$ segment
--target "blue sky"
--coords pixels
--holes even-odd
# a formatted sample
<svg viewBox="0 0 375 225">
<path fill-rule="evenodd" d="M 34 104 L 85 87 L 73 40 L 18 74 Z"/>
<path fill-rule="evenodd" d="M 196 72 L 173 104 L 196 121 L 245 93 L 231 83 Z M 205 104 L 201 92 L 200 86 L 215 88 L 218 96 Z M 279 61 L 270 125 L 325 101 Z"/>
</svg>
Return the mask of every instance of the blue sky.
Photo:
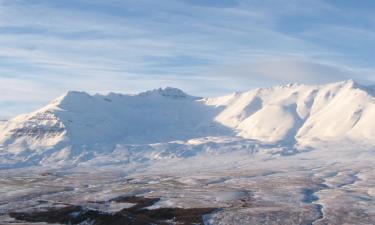
<svg viewBox="0 0 375 225">
<path fill-rule="evenodd" d="M 134 93 L 149 89 L 173 85 L 195 95 L 208 96 L 224 94 L 234 91 L 251 89 L 257 87 L 292 82 L 318 84 L 351 78 L 365 84 L 374 84 L 375 26 L 375 1 L 369 0 L 356 1 L 348 0 L 147 0 L 0 0 L 0 119 L 36 109 L 68 90 L 79 90 L 104 93 L 111 92 Z"/>
</svg>

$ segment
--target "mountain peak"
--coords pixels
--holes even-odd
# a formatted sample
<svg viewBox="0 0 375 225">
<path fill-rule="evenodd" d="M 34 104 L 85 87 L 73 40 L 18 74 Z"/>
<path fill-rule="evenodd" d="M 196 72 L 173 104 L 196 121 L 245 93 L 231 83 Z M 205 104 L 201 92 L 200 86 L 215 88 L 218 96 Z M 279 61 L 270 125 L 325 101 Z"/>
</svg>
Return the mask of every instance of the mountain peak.
<svg viewBox="0 0 375 225">
<path fill-rule="evenodd" d="M 78 91 L 70 90 L 66 92 L 65 95 L 66 96 L 74 96 L 85 95 L 89 95 L 88 93 L 83 91 Z"/>
<path fill-rule="evenodd" d="M 160 88 L 143 92 L 138 94 L 138 96 L 146 97 L 149 96 L 161 96 L 174 99 L 182 99 L 189 98 L 193 97 L 189 95 L 184 92 L 180 89 L 171 87 L 168 87 L 164 88 Z"/>
<path fill-rule="evenodd" d="M 355 87 L 359 86 L 353 79 L 350 79 L 346 80 L 339 82 L 341 83 L 345 86 Z"/>
<path fill-rule="evenodd" d="M 52 101 L 51 104 L 57 106 L 61 106 L 75 104 L 79 104 L 83 102 L 88 100 L 88 99 L 92 98 L 92 96 L 85 92 L 81 91 L 68 91 L 63 95 Z"/>
</svg>

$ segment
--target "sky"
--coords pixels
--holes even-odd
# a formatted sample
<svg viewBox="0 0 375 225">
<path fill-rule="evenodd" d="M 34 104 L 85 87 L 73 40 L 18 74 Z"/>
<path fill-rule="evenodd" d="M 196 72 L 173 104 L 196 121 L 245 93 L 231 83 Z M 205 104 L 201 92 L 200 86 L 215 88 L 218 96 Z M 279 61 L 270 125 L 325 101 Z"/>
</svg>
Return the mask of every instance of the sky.
<svg viewBox="0 0 375 225">
<path fill-rule="evenodd" d="M 375 66 L 373 62 L 375 57 L 375 0 L 207 0 L 0 0 L 0 118 L 9 118 L 18 114 L 33 111 L 69 90 L 76 90 L 98 93 L 118 92 L 123 93 L 136 93 L 154 88 L 170 86 L 180 88 L 191 94 L 199 96 L 215 96 L 228 94 L 234 91 L 244 91 L 258 87 L 289 83 L 322 84 L 342 80 L 353 79 L 362 84 L 373 84 L 375 80 Z"/>
</svg>

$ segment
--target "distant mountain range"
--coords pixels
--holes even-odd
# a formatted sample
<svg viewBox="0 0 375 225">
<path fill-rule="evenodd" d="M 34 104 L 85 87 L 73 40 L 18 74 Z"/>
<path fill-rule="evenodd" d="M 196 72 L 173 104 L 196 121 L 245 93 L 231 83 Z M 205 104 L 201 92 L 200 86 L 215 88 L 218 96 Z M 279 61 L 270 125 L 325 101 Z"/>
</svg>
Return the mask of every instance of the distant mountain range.
<svg viewBox="0 0 375 225">
<path fill-rule="evenodd" d="M 25 163 L 29 165 L 39 164 L 51 158 L 55 161 L 70 159 L 83 160 L 88 156 L 95 157 L 91 152 L 112 152 L 116 145 L 148 145 L 178 141 L 187 141 L 192 139 L 210 137 L 234 137 L 266 144 L 273 144 L 301 148 L 318 143 L 345 140 L 345 141 L 375 144 L 375 105 L 374 88 L 360 85 L 351 80 L 318 86 L 292 84 L 267 88 L 262 88 L 215 98 L 204 98 L 191 96 L 176 88 L 158 89 L 141 93 L 137 95 L 127 95 L 111 93 L 107 95 L 90 95 L 84 92 L 71 91 L 56 99 L 46 106 L 32 113 L 18 116 L 0 124 L 0 164 Z M 82 159 L 82 152 L 86 153 Z"/>
</svg>

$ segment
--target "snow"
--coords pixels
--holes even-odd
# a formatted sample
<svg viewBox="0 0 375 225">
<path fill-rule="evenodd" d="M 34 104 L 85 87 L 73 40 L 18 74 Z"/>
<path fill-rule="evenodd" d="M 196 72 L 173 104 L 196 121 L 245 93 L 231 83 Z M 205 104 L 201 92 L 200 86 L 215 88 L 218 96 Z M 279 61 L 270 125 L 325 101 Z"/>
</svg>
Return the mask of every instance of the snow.
<svg viewBox="0 0 375 225">
<path fill-rule="evenodd" d="M 37 111 L 16 117 L 0 124 L 0 223 L 11 223 L 6 213 L 19 210 L 32 210 L 67 204 L 79 205 L 107 212 L 114 212 L 132 205 L 125 203 L 113 203 L 107 200 L 120 196 L 138 195 L 161 198 L 159 202 L 148 208 L 169 207 L 212 207 L 221 209 L 204 217 L 206 224 L 375 224 L 375 193 L 374 158 L 375 110 L 374 87 L 364 87 L 350 80 L 325 85 L 313 86 L 294 84 L 259 89 L 213 98 L 203 98 L 191 96 L 178 89 L 172 88 L 158 89 L 135 95 L 116 94 L 100 95 L 90 95 L 84 92 L 68 92 Z"/>
<path fill-rule="evenodd" d="M 150 149 L 147 155 L 138 154 L 140 158 L 157 159 L 180 157 L 184 158 L 203 153 L 217 154 L 214 149 L 225 146 L 224 142 L 230 145 L 244 145 L 244 149 L 249 149 L 260 154 L 292 154 L 296 151 L 304 151 L 327 142 L 344 142 L 374 145 L 375 125 L 375 101 L 373 87 L 366 87 L 349 80 L 330 84 L 317 86 L 294 84 L 258 89 L 216 98 L 203 98 L 191 96 L 176 88 L 158 89 L 144 92 L 137 95 L 128 95 L 111 93 L 107 95 L 90 95 L 84 92 L 71 91 L 56 99 L 46 106 L 32 113 L 18 116 L 0 124 L 0 167 L 4 168 L 31 165 L 61 163 L 78 163 L 115 153 L 121 155 L 130 154 L 131 149 Z M 257 149 L 260 145 L 281 146 L 280 150 L 273 151 L 271 146 L 268 152 Z"/>
<path fill-rule="evenodd" d="M 368 92 L 369 87 L 362 87 L 351 80 L 342 82 L 319 86 L 293 85 L 281 86 L 270 88 L 259 89 L 252 91 L 206 101 L 211 105 L 223 107 L 225 108 L 215 119 L 222 124 L 235 129 L 239 135 L 245 138 L 249 138 L 259 140 L 263 142 L 274 143 L 278 142 L 291 144 L 295 143 L 301 146 L 312 145 L 318 141 L 328 141 L 344 139 L 349 139 L 360 142 L 364 141 L 374 143 L 372 137 L 375 130 L 371 122 L 374 117 L 374 97 L 371 92 Z"/>
<path fill-rule="evenodd" d="M 302 224 L 321 224 L 317 222 L 323 217 L 327 224 L 373 224 L 375 204 L 374 197 L 374 174 L 373 151 L 368 145 L 358 145 L 350 142 L 340 143 L 322 143 L 313 150 L 287 156 L 257 154 L 262 151 L 281 150 L 277 147 L 258 145 L 256 153 L 244 150 L 244 139 L 227 137 L 217 145 L 217 137 L 199 138 L 192 141 L 167 144 L 163 143 L 139 146 L 117 146 L 117 152 L 111 157 L 99 156 L 89 161 L 81 163 L 79 167 L 68 167 L 56 169 L 49 167 L 33 167 L 10 170 L 0 170 L 0 213 L 18 210 L 33 210 L 42 208 L 40 201 L 47 206 L 54 206 L 59 203 L 79 205 L 108 212 L 112 212 L 131 205 L 111 204 L 106 200 L 125 195 L 140 195 L 161 198 L 159 202 L 148 208 L 173 207 L 189 208 L 194 207 L 217 207 L 222 209 L 204 217 L 211 224 L 247 224 L 251 222 L 258 224 Z M 198 154 L 187 157 L 166 157 L 159 159 L 152 159 L 153 152 L 170 151 L 174 150 L 178 152 L 200 150 Z M 316 198 L 306 201 L 306 190 L 311 190 Z M 123 160 L 129 156 L 130 161 L 116 164 L 115 160 Z M 248 146 L 255 146 L 254 142 L 248 140 Z M 317 205 L 322 206 L 322 213 L 317 209 Z M 120 155 L 127 150 L 128 156 Z M 210 147 L 216 154 L 209 152 Z M 146 160 L 140 160 L 142 155 Z M 194 146 L 189 149 L 190 144 Z"/>
</svg>

